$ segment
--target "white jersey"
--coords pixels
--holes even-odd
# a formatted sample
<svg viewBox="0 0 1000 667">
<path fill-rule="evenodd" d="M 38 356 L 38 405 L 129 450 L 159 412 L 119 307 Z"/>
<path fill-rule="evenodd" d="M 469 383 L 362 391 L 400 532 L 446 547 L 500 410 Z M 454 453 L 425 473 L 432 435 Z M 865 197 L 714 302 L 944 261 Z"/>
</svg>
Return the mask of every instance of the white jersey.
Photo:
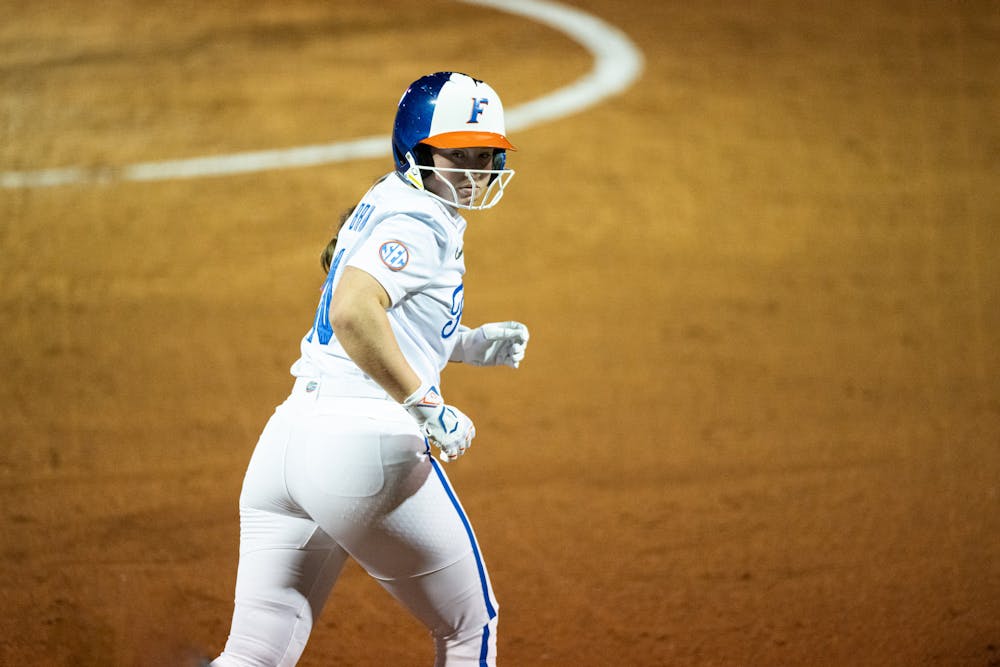
<svg viewBox="0 0 1000 667">
<path fill-rule="evenodd" d="M 403 355 L 422 381 L 439 385 L 440 375 L 453 351 L 464 305 L 463 278 L 464 274 L 463 239 L 467 221 L 457 212 L 414 188 L 393 173 L 382 178 L 367 192 L 338 233 L 338 241 L 312 327 L 301 341 L 301 357 L 292 365 L 291 372 L 295 377 L 353 379 L 363 386 L 377 384 L 358 369 L 338 341 L 329 321 L 330 300 L 346 266 L 352 266 L 371 274 L 384 288 L 391 302 L 387 316 Z"/>
</svg>

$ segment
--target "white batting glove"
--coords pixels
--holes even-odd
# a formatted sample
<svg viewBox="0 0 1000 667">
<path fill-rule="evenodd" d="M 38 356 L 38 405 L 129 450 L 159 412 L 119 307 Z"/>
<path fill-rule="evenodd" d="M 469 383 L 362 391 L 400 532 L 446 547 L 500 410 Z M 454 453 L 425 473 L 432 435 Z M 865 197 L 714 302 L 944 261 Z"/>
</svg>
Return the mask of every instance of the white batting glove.
<svg viewBox="0 0 1000 667">
<path fill-rule="evenodd" d="M 403 403 L 406 410 L 417 422 L 425 436 L 441 450 L 440 459 L 445 462 L 452 462 L 467 451 L 475 435 L 475 428 L 470 418 L 456 408 L 445 404 L 437 388 L 426 382 Z"/>
<path fill-rule="evenodd" d="M 524 357 L 529 335 L 527 325 L 514 321 L 485 324 L 475 329 L 459 327 L 457 343 L 449 360 L 479 366 L 504 365 L 517 368 Z"/>
</svg>

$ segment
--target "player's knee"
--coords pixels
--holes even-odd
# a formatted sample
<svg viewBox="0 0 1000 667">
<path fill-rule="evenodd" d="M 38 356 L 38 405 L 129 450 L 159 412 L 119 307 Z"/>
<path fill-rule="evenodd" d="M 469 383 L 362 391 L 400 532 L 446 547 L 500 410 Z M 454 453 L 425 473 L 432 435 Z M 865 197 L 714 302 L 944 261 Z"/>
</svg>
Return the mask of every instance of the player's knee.
<svg viewBox="0 0 1000 667">
<path fill-rule="evenodd" d="M 238 600 L 235 607 L 233 626 L 222 655 L 211 667 L 289 667 L 296 664 L 303 651 L 312 627 L 312 619 L 307 606 L 300 605 L 298 612 L 291 606 L 269 602 Z"/>
</svg>

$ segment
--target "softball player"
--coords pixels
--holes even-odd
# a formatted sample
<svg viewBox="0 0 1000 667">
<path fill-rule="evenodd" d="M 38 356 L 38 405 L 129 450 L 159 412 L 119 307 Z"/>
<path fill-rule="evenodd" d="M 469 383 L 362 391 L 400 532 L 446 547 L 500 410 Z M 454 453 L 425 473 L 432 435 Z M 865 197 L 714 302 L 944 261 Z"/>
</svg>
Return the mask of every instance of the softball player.
<svg viewBox="0 0 1000 667">
<path fill-rule="evenodd" d="M 472 420 L 441 397 L 440 373 L 449 361 L 517 367 L 524 355 L 529 330 L 519 322 L 490 323 L 473 329 L 462 325 L 465 221 L 458 210 L 490 208 L 499 201 L 514 171 L 505 168 L 506 152 L 514 148 L 506 138 L 501 100 L 489 85 L 463 74 L 439 71 L 411 83 L 398 104 L 392 141 L 396 167 L 366 193 L 340 228 L 313 325 L 301 342 L 301 357 L 293 364 L 294 388 L 267 423 L 250 460 L 240 499 L 240 556 L 231 631 L 223 653 L 211 664 L 215 667 L 294 665 L 347 558 L 351 557 L 425 625 L 434 637 L 437 666 L 496 665 L 497 603 L 472 527 L 441 465 L 431 457 L 431 443 L 440 449 L 440 459 L 450 462 L 466 452 L 476 432 Z"/>
</svg>

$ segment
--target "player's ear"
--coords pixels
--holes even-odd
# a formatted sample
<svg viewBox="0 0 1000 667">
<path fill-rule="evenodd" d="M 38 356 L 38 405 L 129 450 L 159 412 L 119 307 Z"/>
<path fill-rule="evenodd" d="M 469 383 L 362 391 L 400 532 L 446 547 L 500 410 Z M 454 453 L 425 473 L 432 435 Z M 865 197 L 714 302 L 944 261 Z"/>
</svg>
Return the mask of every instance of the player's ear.
<svg viewBox="0 0 1000 667">
<path fill-rule="evenodd" d="M 425 144 L 417 144 L 414 148 L 414 156 L 418 165 L 421 166 L 433 166 L 433 159 L 431 147 Z"/>
<path fill-rule="evenodd" d="M 414 148 L 413 152 L 417 165 L 423 167 L 433 167 L 433 159 L 432 148 L 425 144 L 417 144 Z M 435 172 L 428 170 L 421 170 L 421 178 L 426 179 Z"/>
</svg>

